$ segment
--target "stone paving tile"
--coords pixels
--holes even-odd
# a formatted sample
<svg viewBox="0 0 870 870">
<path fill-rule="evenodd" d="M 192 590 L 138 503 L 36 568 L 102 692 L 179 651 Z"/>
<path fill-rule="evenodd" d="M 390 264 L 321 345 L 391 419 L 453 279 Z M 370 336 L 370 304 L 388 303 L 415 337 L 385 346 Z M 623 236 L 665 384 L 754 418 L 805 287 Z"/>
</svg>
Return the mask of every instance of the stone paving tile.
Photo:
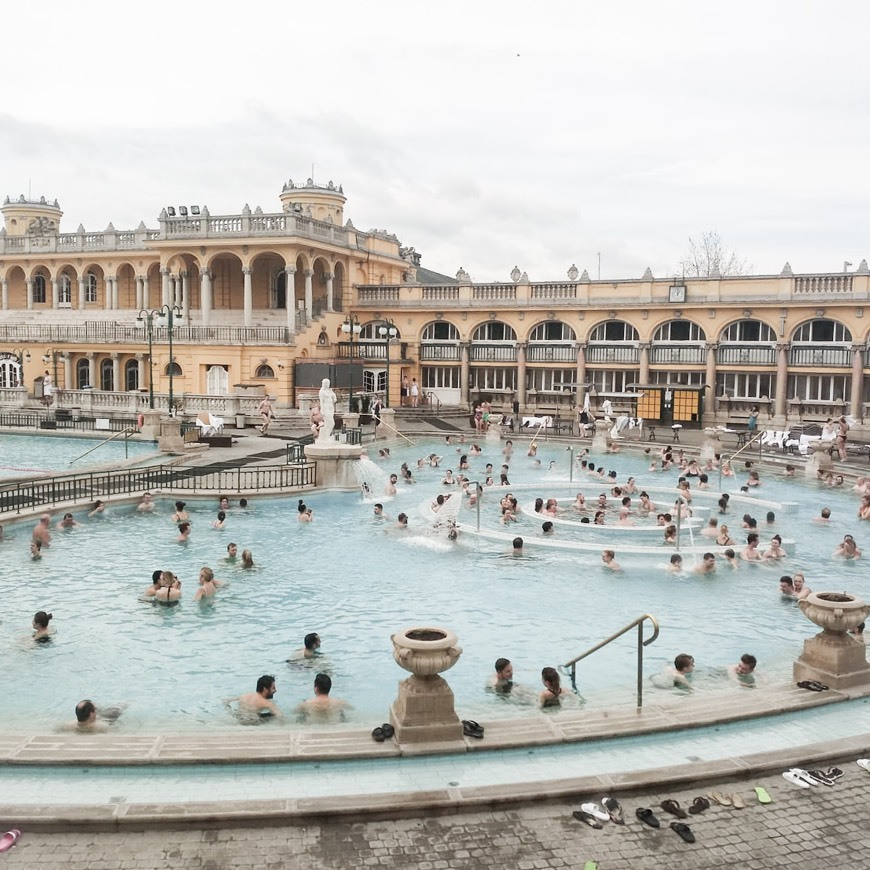
<svg viewBox="0 0 870 870">
<path fill-rule="evenodd" d="M 748 805 L 742 811 L 715 806 L 688 821 L 698 841 L 688 846 L 668 827 L 673 818 L 658 807 L 663 798 L 674 798 L 686 809 L 696 795 L 706 793 L 710 785 L 620 796 L 628 824 L 594 830 L 574 820 L 570 812 L 581 802 L 540 802 L 505 809 L 386 821 L 334 821 L 273 827 L 104 833 L 24 831 L 18 845 L 0 857 L 1 870 L 237 870 L 340 870 L 367 867 L 409 870 L 471 870 L 491 867 L 500 870 L 549 870 L 553 868 L 582 868 L 587 860 L 598 861 L 599 870 L 707 870 L 738 867 L 742 870 L 769 870 L 799 863 L 803 868 L 870 867 L 870 776 L 848 760 L 839 764 L 847 773 L 836 786 L 799 790 L 775 774 L 745 782 L 715 783 L 716 790 L 741 793 Z M 639 805 L 653 808 L 663 827 L 656 831 L 639 823 L 633 813 Z M 764 807 L 756 801 L 752 786 L 764 784 L 774 801 Z"/>
</svg>

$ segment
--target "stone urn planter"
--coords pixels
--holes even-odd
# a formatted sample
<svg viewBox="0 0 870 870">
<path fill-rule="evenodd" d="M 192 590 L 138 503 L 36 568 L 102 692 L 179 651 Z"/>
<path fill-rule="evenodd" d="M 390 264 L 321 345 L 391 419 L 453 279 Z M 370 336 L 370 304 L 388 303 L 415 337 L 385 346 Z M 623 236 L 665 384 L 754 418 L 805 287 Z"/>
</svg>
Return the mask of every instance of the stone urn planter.
<svg viewBox="0 0 870 870">
<path fill-rule="evenodd" d="M 799 606 L 805 616 L 822 629 L 820 633 L 805 641 L 803 652 L 794 665 L 795 681 L 816 680 L 834 689 L 841 689 L 870 683 L 870 668 L 866 661 L 866 646 L 848 634 L 849 630 L 856 628 L 870 615 L 870 607 L 857 597 L 844 592 L 816 592 L 799 601 Z"/>
<path fill-rule="evenodd" d="M 397 664 L 413 675 L 399 683 L 398 697 L 391 707 L 390 720 L 396 732 L 396 739 L 403 744 L 427 744 L 426 748 L 434 750 L 462 741 L 462 726 L 455 711 L 453 691 L 439 674 L 454 666 L 462 653 L 456 634 L 447 628 L 420 626 L 405 629 L 392 635 L 393 657 Z"/>
</svg>

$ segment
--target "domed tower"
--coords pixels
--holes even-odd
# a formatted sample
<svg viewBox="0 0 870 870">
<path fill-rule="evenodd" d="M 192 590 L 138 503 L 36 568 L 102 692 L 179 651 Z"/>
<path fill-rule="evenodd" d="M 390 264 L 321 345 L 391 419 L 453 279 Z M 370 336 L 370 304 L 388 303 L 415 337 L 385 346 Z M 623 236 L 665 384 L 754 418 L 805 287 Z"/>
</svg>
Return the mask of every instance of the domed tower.
<svg viewBox="0 0 870 870">
<path fill-rule="evenodd" d="M 44 196 L 36 200 L 28 200 L 23 194 L 15 202 L 7 196 L 1 209 L 4 216 L 6 235 L 11 236 L 40 235 L 50 235 L 59 233 L 60 221 L 63 213 L 57 201 L 48 202 Z"/>
<path fill-rule="evenodd" d="M 346 200 L 341 186 L 330 181 L 325 185 L 317 185 L 310 177 L 306 182 L 294 184 L 291 179 L 284 185 L 280 198 L 284 212 L 291 212 L 320 221 L 342 226 L 344 222 L 343 215 L 343 207 Z"/>
</svg>

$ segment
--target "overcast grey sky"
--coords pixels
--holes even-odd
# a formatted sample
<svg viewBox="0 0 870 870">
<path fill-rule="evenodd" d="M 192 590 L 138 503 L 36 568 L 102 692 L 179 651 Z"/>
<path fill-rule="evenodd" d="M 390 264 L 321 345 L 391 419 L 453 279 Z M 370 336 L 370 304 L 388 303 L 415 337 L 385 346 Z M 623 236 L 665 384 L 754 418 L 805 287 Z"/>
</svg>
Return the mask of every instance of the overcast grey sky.
<svg viewBox="0 0 870 870">
<path fill-rule="evenodd" d="M 307 178 L 344 184 L 347 214 L 359 228 L 385 227 L 421 252 L 426 267 L 453 275 L 461 265 L 478 281 L 505 280 L 515 263 L 534 280 L 563 280 L 572 261 L 596 278 L 600 251 L 602 278 L 639 277 L 648 264 L 657 276 L 674 273 L 692 235 L 713 229 L 761 274 L 778 273 L 787 259 L 797 272 L 837 271 L 870 255 L 866 229 L 870 119 L 864 40 L 870 24 L 870 4 L 859 2 L 638 2 L 474 2 L 348 2 L 153 0 L 147 3 L 44 0 L 4 7 L 0 147 L 3 194 L 56 197 L 65 211 L 62 230 L 136 227 L 140 220 L 154 228 L 162 205 L 205 203 L 213 214 L 237 213 L 245 203 L 275 212 L 282 182 Z"/>
</svg>

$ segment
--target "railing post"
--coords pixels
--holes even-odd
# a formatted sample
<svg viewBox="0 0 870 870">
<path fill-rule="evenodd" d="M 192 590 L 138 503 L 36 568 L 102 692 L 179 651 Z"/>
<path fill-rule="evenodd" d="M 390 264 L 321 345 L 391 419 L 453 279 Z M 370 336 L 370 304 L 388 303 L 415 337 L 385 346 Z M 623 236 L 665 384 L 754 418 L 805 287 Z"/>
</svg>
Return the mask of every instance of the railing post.
<svg viewBox="0 0 870 870">
<path fill-rule="evenodd" d="M 642 692 L 643 648 L 643 620 L 637 626 L 638 631 L 637 642 L 637 705 L 638 709 L 642 708 Z"/>
</svg>

